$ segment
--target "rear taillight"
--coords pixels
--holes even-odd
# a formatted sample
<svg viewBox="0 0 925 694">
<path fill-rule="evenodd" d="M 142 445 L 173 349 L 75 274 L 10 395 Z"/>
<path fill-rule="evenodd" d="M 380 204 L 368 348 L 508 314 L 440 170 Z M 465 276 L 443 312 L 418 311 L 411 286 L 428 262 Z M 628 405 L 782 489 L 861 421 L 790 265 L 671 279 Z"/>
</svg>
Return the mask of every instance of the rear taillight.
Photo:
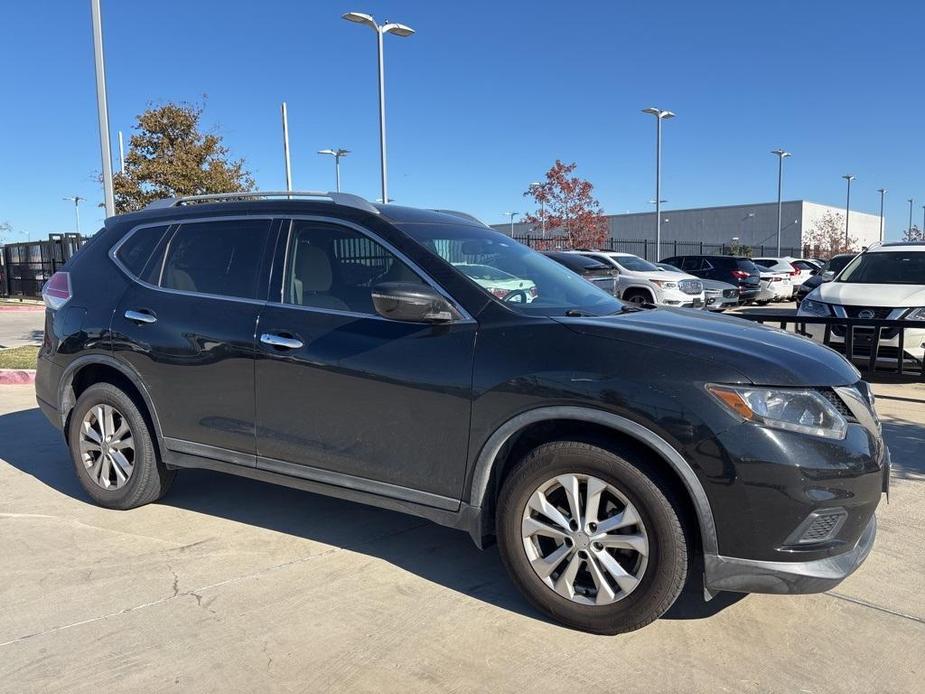
<svg viewBox="0 0 925 694">
<path fill-rule="evenodd" d="M 749 278 L 749 273 L 745 271 L 740 270 L 732 270 L 731 273 L 732 277 L 739 280 Z"/>
<path fill-rule="evenodd" d="M 68 272 L 56 272 L 48 281 L 43 288 L 42 295 L 45 305 L 52 310 L 57 310 L 64 306 L 70 299 L 72 294 L 70 277 Z"/>
<path fill-rule="evenodd" d="M 791 263 L 792 270 L 790 273 L 791 276 L 799 276 L 800 274 L 800 270 L 798 267 Z"/>
</svg>

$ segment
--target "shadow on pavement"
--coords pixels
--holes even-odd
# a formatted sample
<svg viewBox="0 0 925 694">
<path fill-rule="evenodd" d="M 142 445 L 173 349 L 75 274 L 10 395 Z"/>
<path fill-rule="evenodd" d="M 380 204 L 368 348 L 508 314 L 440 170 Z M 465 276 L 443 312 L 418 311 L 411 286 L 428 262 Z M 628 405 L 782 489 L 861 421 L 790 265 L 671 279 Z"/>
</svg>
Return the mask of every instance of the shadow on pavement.
<svg viewBox="0 0 925 694">
<path fill-rule="evenodd" d="M 884 437 L 890 449 L 892 464 L 892 477 L 899 479 L 925 479 L 925 425 L 894 417 L 882 421 Z"/>
<path fill-rule="evenodd" d="M 552 622 L 529 605 L 508 578 L 495 546 L 483 551 L 477 549 L 466 534 L 407 515 L 279 486 L 204 470 L 183 470 L 161 504 L 301 537 L 381 559 L 428 580 L 487 603 L 543 621 Z M 0 459 L 59 492 L 84 503 L 91 503 L 75 477 L 69 455 L 60 433 L 54 430 L 37 408 L 0 415 Z M 680 598 L 663 618 L 689 620 L 708 618 L 746 596 L 724 592 L 708 603 L 703 600 L 702 569 L 696 566 Z"/>
</svg>

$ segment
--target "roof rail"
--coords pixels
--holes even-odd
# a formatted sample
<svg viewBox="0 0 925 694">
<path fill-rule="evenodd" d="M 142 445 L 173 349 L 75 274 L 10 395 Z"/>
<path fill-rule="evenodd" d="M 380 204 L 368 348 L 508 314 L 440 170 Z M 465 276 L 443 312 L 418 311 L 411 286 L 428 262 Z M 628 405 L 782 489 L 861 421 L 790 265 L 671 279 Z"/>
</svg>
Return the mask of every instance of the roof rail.
<svg viewBox="0 0 925 694">
<path fill-rule="evenodd" d="M 304 191 L 243 191 L 239 192 L 194 195 L 160 199 L 150 203 L 143 209 L 158 209 L 210 202 L 237 201 L 244 199 L 263 198 L 327 198 L 335 204 L 362 210 L 368 212 L 379 214 L 379 210 L 367 200 L 358 195 L 336 192 Z"/>
</svg>

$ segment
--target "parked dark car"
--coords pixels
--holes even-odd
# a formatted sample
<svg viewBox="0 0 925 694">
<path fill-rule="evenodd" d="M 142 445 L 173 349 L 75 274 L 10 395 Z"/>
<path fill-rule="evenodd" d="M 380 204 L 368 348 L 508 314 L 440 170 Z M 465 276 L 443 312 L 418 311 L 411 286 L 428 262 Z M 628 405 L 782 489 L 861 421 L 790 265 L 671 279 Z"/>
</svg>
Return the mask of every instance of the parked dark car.
<svg viewBox="0 0 925 694">
<path fill-rule="evenodd" d="M 601 289 L 614 296 L 618 295 L 617 280 L 617 272 L 612 265 L 586 255 L 561 251 L 545 251 L 541 253 L 591 282 Z"/>
<path fill-rule="evenodd" d="M 467 531 L 480 548 L 495 540 L 512 579 L 533 604 L 564 624 L 600 634 L 641 628 L 665 612 L 680 594 L 691 566 L 702 566 L 705 596 L 718 591 L 797 593 L 829 590 L 857 568 L 870 551 L 876 532 L 875 513 L 890 465 L 869 388 L 843 356 L 801 337 L 725 316 L 672 308 L 641 310 L 623 303 L 560 265 L 502 234 L 457 215 L 368 202 L 355 196 L 240 193 L 160 201 L 140 212 L 109 218 L 96 237 L 45 284 L 46 328 L 35 381 L 41 411 L 65 434 L 77 477 L 89 497 L 104 507 L 127 510 L 162 498 L 181 468 L 205 468 L 406 512 Z M 485 264 L 531 283 L 537 290 L 531 301 L 501 299 L 458 269 L 457 264 Z"/>
<path fill-rule="evenodd" d="M 711 279 L 732 284 L 739 288 L 739 303 L 747 303 L 756 299 L 760 291 L 760 269 L 749 259 L 745 257 L 721 255 L 684 255 L 666 258 L 661 261 L 679 268 L 684 272 L 705 279 Z"/>
<path fill-rule="evenodd" d="M 796 305 L 798 306 L 809 293 L 824 282 L 830 281 L 858 254 L 852 253 L 835 255 L 826 262 L 818 272 L 806 280 L 798 289 L 796 295 Z"/>
</svg>

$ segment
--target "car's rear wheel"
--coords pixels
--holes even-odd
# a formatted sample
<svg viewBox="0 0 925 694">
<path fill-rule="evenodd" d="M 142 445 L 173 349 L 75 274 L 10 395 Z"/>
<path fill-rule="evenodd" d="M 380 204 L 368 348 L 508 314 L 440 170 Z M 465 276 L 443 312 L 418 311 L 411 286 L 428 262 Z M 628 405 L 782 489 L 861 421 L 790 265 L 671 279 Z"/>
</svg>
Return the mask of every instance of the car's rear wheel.
<svg viewBox="0 0 925 694">
<path fill-rule="evenodd" d="M 155 501 L 166 493 L 175 475 L 174 471 L 168 470 L 158 458 L 149 428 L 139 408 L 129 395 L 116 386 L 108 383 L 98 383 L 86 389 L 80 396 L 70 417 L 68 437 L 72 458 L 79 481 L 96 503 L 109 508 L 130 509 Z"/>
<path fill-rule="evenodd" d="M 584 441 L 561 441 L 541 445 L 526 456 L 506 480 L 498 502 L 497 533 L 502 558 L 512 578 L 532 604 L 568 626 L 596 633 L 615 634 L 639 629 L 662 615 L 679 596 L 687 576 L 688 545 L 670 488 L 656 467 L 628 451 L 619 453 Z"/>
<path fill-rule="evenodd" d="M 639 306 L 650 305 L 654 303 L 654 301 L 650 294 L 644 291 L 638 290 L 630 291 L 623 295 L 623 299 L 628 302 Z"/>
</svg>

